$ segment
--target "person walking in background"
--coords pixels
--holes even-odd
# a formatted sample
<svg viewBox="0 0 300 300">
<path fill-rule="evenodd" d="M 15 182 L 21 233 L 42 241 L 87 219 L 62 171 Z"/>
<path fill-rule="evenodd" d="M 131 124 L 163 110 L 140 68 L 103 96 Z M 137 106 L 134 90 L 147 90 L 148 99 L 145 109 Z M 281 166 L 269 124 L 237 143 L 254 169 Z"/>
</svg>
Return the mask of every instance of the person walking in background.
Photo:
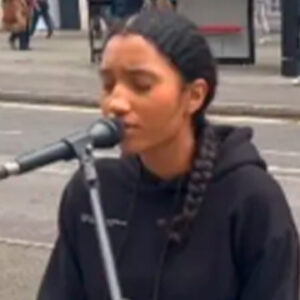
<svg viewBox="0 0 300 300">
<path fill-rule="evenodd" d="M 33 12 L 32 21 L 30 31 L 30 33 L 31 37 L 34 33 L 36 29 L 37 24 L 40 17 L 42 17 L 43 18 L 47 28 L 47 38 L 49 38 L 52 36 L 53 32 L 53 22 L 49 12 L 49 5 L 48 0 L 37 0 L 37 4 L 38 4 L 35 8 Z"/>
<path fill-rule="evenodd" d="M 174 10 L 178 9 L 177 8 L 178 0 L 170 0 L 170 2 Z"/>
<path fill-rule="evenodd" d="M 171 0 L 156 0 L 156 5 L 158 9 L 171 9 L 173 8 L 173 4 Z"/>
<path fill-rule="evenodd" d="M 273 12 L 276 12 L 280 10 L 280 6 L 281 2 L 280 0 L 271 0 L 271 7 L 270 7 Z"/>
<path fill-rule="evenodd" d="M 125 18 L 130 16 L 139 12 L 143 5 L 144 0 L 113 0 L 112 3 L 112 11 L 114 16 L 120 18 Z"/>
<path fill-rule="evenodd" d="M 255 22 L 256 26 L 259 31 L 261 36 L 259 38 L 259 43 L 262 44 L 271 40 L 270 33 L 271 33 L 271 29 L 268 18 L 267 13 L 269 4 L 269 0 L 256 0 L 255 5 Z"/>
<path fill-rule="evenodd" d="M 147 0 L 149 1 L 144 1 L 144 6 L 149 8 L 162 9 L 175 9 L 175 2 L 178 2 L 175 0 Z"/>
<path fill-rule="evenodd" d="M 36 4 L 36 0 L 5 0 L 3 4 L 3 20 L 4 28 L 10 32 L 9 41 L 10 46 L 12 49 L 29 50 L 30 35 L 29 34 L 29 26 L 31 18 L 31 15 L 33 8 Z M 19 41 L 19 47 L 16 46 L 16 41 Z"/>
</svg>

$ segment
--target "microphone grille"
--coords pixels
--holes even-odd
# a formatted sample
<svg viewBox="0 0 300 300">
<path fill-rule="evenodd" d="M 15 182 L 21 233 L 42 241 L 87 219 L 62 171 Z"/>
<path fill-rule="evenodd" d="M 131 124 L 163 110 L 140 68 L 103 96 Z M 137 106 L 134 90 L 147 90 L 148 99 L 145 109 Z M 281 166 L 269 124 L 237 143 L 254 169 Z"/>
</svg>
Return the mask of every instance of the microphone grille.
<svg viewBox="0 0 300 300">
<path fill-rule="evenodd" d="M 90 136 L 92 137 L 93 143 L 95 147 L 112 147 L 119 143 L 122 140 L 123 136 L 123 128 L 122 121 L 118 119 L 99 119 L 95 124 L 91 126 L 90 131 Z"/>
</svg>

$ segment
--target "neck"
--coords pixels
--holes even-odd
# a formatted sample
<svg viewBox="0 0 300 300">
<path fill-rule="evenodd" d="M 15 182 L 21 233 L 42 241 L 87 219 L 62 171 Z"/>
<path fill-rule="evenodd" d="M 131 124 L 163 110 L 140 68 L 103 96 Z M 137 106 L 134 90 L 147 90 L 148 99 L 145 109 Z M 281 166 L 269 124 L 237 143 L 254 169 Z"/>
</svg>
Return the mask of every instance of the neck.
<svg viewBox="0 0 300 300">
<path fill-rule="evenodd" d="M 140 155 L 141 160 L 145 167 L 154 174 L 163 179 L 171 179 L 177 176 L 182 175 L 189 171 L 191 166 L 196 143 L 194 136 L 193 130 L 191 128 L 183 127 L 171 141 L 170 140 L 163 144 L 155 148 L 141 154 Z"/>
</svg>

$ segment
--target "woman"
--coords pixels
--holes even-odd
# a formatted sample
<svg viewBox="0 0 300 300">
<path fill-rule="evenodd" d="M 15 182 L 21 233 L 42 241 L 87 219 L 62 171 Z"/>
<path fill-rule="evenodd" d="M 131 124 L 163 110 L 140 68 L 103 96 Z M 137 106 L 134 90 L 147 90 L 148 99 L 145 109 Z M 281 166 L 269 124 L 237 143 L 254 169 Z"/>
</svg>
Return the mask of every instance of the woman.
<svg viewBox="0 0 300 300">
<path fill-rule="evenodd" d="M 119 117 L 125 123 L 125 136 L 121 146 L 123 154 L 120 159 L 101 159 L 97 165 L 101 186 L 101 194 L 122 290 L 126 299 L 139 300 L 186 300 L 206 299 L 213 300 L 298 300 L 299 258 L 298 236 L 285 198 L 279 186 L 267 171 L 266 166 L 251 141 L 252 133 L 250 129 L 241 129 L 225 126 L 212 126 L 205 119 L 205 112 L 214 97 L 217 84 L 216 65 L 206 42 L 192 23 L 173 12 L 155 12 L 149 11 L 131 19 L 120 29 L 113 32 L 105 45 L 100 69 L 103 85 L 101 103 L 105 117 Z M 87 190 L 79 170 L 66 187 L 60 208 L 59 227 L 59 236 L 38 296 L 38 300 L 55 299 L 89 300 L 109 299 L 96 239 Z"/>
</svg>

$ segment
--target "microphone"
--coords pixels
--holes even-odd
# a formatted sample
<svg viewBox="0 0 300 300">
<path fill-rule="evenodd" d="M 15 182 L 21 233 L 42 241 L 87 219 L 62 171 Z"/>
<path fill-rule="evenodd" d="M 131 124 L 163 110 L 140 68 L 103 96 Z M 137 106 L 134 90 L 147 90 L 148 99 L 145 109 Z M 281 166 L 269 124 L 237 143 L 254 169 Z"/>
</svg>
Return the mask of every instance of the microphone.
<svg viewBox="0 0 300 300">
<path fill-rule="evenodd" d="M 70 160 L 76 157 L 76 153 L 75 146 L 84 143 L 85 146 L 91 144 L 96 148 L 109 148 L 118 144 L 121 140 L 123 136 L 121 121 L 116 119 L 99 119 L 99 120 L 84 130 L 76 132 L 66 137 L 55 143 L 46 146 L 38 150 L 24 154 L 18 157 L 13 161 L 5 163 L 4 165 L 0 166 L 0 180 L 4 179 L 12 175 L 18 175 L 27 172 L 54 162 L 60 160 Z"/>
</svg>

